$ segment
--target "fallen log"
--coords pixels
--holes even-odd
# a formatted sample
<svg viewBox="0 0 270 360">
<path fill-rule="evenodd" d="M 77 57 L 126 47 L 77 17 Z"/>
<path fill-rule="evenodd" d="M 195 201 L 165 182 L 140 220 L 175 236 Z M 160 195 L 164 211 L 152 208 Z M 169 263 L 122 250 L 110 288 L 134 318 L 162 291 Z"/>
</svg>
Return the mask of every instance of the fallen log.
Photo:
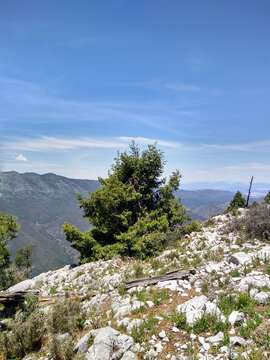
<svg viewBox="0 0 270 360">
<path fill-rule="evenodd" d="M 26 296 L 26 292 L 21 291 L 23 292 L 9 293 L 0 293 L 0 304 L 4 305 L 5 306 L 13 306 L 21 303 L 24 302 L 25 296 Z"/>
<path fill-rule="evenodd" d="M 169 272 L 164 275 L 160 276 L 156 276 L 147 278 L 143 278 L 130 281 L 125 283 L 125 288 L 126 290 L 139 286 L 145 286 L 154 285 L 160 282 L 174 280 L 187 280 L 189 279 L 191 275 L 195 275 L 196 272 L 195 269 L 191 269 L 187 271 L 175 271 Z"/>
<path fill-rule="evenodd" d="M 25 300 L 27 295 L 32 294 L 37 295 L 38 299 L 39 304 L 53 304 L 62 299 L 78 300 L 79 299 L 82 301 L 85 297 L 85 295 L 79 295 L 71 293 L 61 294 L 63 295 L 46 296 L 48 297 L 40 296 L 37 294 L 40 292 L 31 290 L 32 291 L 23 291 L 11 293 L 8 293 L 0 292 L 0 305 L 2 305 L 7 308 L 10 308 L 18 306 L 23 304 Z"/>
</svg>

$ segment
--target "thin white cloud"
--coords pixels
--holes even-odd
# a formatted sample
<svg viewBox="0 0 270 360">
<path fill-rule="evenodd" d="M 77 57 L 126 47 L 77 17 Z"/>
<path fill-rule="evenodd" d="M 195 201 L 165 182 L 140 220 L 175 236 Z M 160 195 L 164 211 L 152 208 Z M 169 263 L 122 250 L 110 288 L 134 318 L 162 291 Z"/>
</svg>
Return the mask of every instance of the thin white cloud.
<svg viewBox="0 0 270 360">
<path fill-rule="evenodd" d="M 161 129 L 167 132 L 176 129 L 170 129 L 171 123 L 174 119 L 186 119 L 197 114 L 193 111 L 188 104 L 173 106 L 169 106 L 165 103 L 150 103 L 144 102 L 140 103 L 128 102 L 104 101 L 80 101 L 64 98 L 58 95 L 51 94 L 45 89 L 34 83 L 16 79 L 4 78 L 0 78 L 0 117 L 4 118 L 8 122 L 24 122 L 36 124 L 37 120 L 48 123 L 53 120 L 57 122 L 78 121 L 95 123 L 99 122 L 106 123 L 108 122 L 117 124 L 122 123 L 136 123 L 141 124 L 150 128 Z"/>
<path fill-rule="evenodd" d="M 243 163 L 231 165 L 227 165 L 218 167 L 205 168 L 197 169 L 185 169 L 184 173 L 185 175 L 185 180 L 188 182 L 200 181 L 208 181 L 212 182 L 219 181 L 223 182 L 226 181 L 234 182 L 237 181 L 241 181 L 245 183 L 249 182 L 251 176 L 254 175 L 257 182 L 262 181 L 269 183 L 270 179 L 269 177 L 270 167 L 270 163 L 249 162 Z"/>
<path fill-rule="evenodd" d="M 203 144 L 199 145 L 200 150 L 213 151 L 228 151 L 245 152 L 249 152 L 256 151 L 254 152 L 265 151 L 270 151 L 270 140 L 264 140 L 260 141 L 246 143 L 232 144 Z M 195 144 L 195 148 L 199 148 L 196 146 Z"/>
<path fill-rule="evenodd" d="M 16 156 L 15 159 L 17 161 L 22 162 L 26 162 L 29 160 L 22 154 L 20 154 Z"/>
<path fill-rule="evenodd" d="M 232 153 L 241 152 L 247 153 L 251 152 L 255 152 L 268 153 L 270 150 L 270 140 L 263 140 L 259 141 L 246 143 L 234 143 L 230 144 L 230 143 L 225 144 L 205 143 L 198 143 L 194 144 L 190 143 L 177 143 L 181 150 L 186 151 L 205 153 L 229 152 L 234 152 Z"/>
<path fill-rule="evenodd" d="M 127 147 L 132 140 L 142 145 L 157 143 L 158 146 L 188 152 L 212 153 L 221 152 L 255 152 L 268 153 L 270 150 L 270 140 L 264 140 L 255 142 L 234 144 L 191 144 L 155 138 L 150 138 L 139 136 L 132 137 L 130 136 L 104 137 L 60 137 L 40 136 L 42 137 L 24 138 L 10 138 L 2 139 L 1 149 L 6 149 L 20 151 L 38 151 L 61 150 L 91 149 L 91 148 L 108 149 L 115 149 Z"/>
<path fill-rule="evenodd" d="M 186 92 L 188 93 L 193 92 L 197 92 L 201 91 L 201 87 L 195 84 L 180 82 L 174 82 L 159 80 L 150 80 L 146 81 L 136 82 L 126 83 L 122 84 L 122 85 L 130 87 L 135 87 L 147 89 L 160 91 L 161 90 L 169 90 L 177 92 Z"/>
<path fill-rule="evenodd" d="M 259 163 L 253 162 L 255 163 L 249 163 L 237 165 L 226 166 L 225 169 L 225 170 L 234 171 L 270 171 L 270 163 Z"/>
<path fill-rule="evenodd" d="M 14 139 L 8 139 L 2 142 L 2 148 L 10 150 L 31 151 L 49 151 L 56 150 L 63 151 L 67 150 L 86 149 L 116 149 L 123 148 L 127 147 L 129 143 L 133 140 L 138 143 L 143 145 L 156 143 L 160 146 L 171 148 L 177 148 L 178 146 L 177 142 L 172 142 L 159 139 L 153 139 L 142 137 L 124 137 L 126 136 L 118 137 L 96 138 L 86 137 L 68 138 L 66 137 L 44 137 L 24 139 L 20 138 Z M 20 154 L 20 159 L 22 154 Z"/>
</svg>

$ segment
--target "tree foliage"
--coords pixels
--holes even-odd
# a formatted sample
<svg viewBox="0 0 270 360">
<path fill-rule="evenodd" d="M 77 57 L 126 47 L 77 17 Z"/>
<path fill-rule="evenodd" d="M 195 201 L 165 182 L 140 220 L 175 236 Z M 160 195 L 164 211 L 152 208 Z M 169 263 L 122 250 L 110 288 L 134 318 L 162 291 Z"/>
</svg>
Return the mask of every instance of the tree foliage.
<svg viewBox="0 0 270 360">
<path fill-rule="evenodd" d="M 270 204 L 270 190 L 265 197 L 264 200 L 264 201 L 266 204 Z"/>
<path fill-rule="evenodd" d="M 10 263 L 10 254 L 7 245 L 8 241 L 9 241 L 16 237 L 17 232 L 19 228 L 19 227 L 14 217 L 9 215 L 3 214 L 1 212 L 0 217 L 0 290 L 4 288 L 7 284 L 8 279 L 8 275 L 7 270 Z"/>
<path fill-rule="evenodd" d="M 16 253 L 16 255 L 14 261 L 16 267 L 21 271 L 28 277 L 29 277 L 31 272 L 32 266 L 32 256 L 33 250 L 32 245 L 27 245 L 27 246 L 20 248 Z"/>
<path fill-rule="evenodd" d="M 166 241 L 166 233 L 186 220 L 185 210 L 179 201 L 175 198 L 174 193 L 179 187 L 181 177 L 179 171 L 173 172 L 168 181 L 162 177 L 165 163 L 163 153 L 154 145 L 150 145 L 142 152 L 136 144 L 132 143 L 128 152 L 119 153 L 106 179 L 99 179 L 101 185 L 99 189 L 92 193 L 86 198 L 79 197 L 80 206 L 83 210 L 85 216 L 94 227 L 88 232 L 82 232 L 73 225 L 65 224 L 64 229 L 67 240 L 80 252 L 82 261 L 103 258 L 109 258 L 116 254 L 143 257 L 150 256 L 163 249 Z"/>
<path fill-rule="evenodd" d="M 245 207 L 246 203 L 246 200 L 240 191 L 237 191 L 228 208 L 227 211 L 233 211 L 238 209 L 241 208 Z"/>
</svg>

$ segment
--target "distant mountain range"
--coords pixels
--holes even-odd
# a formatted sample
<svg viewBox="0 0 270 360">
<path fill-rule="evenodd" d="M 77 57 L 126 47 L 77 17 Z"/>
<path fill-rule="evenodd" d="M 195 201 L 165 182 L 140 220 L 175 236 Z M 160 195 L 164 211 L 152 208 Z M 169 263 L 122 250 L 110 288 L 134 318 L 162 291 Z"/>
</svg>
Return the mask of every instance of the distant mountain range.
<svg viewBox="0 0 270 360">
<path fill-rule="evenodd" d="M 236 182 L 232 183 L 224 182 L 195 182 L 193 183 L 189 183 L 185 184 L 185 189 L 192 190 L 203 189 L 222 190 L 229 191 L 234 193 L 239 190 L 240 191 L 245 195 L 247 195 L 249 187 L 249 184 L 247 183 Z M 270 191 L 270 183 L 256 182 L 256 178 L 255 180 L 252 187 L 252 196 L 256 198 L 261 197 L 261 198 L 265 196 L 268 191 Z"/>
<path fill-rule="evenodd" d="M 84 196 L 98 188 L 99 184 L 97 180 L 87 180 L 71 179 L 53 174 L 48 174 L 40 175 L 33 173 L 20 174 L 16 172 L 0 172 L 0 211 L 16 215 L 21 225 L 21 229 L 17 238 L 10 243 L 10 247 L 13 254 L 19 248 L 27 244 L 32 244 L 34 251 L 33 257 L 34 269 L 34 274 L 59 267 L 77 261 L 77 255 L 70 245 L 65 239 L 62 229 L 62 223 L 67 222 L 74 224 L 84 230 L 88 229 L 90 225 L 82 218 L 82 213 L 77 203 L 76 193 L 80 193 Z M 205 190 L 183 190 L 178 192 L 177 196 L 181 197 L 183 203 L 187 208 L 192 217 L 203 220 L 212 215 L 222 212 L 225 208 L 233 196 L 233 192 L 216 189 L 207 189 Z"/>
</svg>

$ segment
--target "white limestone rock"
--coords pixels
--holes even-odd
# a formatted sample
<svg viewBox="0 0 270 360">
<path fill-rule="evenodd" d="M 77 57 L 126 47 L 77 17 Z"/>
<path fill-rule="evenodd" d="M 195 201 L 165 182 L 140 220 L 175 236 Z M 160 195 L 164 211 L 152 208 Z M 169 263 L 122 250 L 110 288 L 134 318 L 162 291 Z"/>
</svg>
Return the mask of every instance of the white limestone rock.
<svg viewBox="0 0 270 360">
<path fill-rule="evenodd" d="M 258 258 L 263 261 L 268 261 L 270 258 L 270 247 L 269 245 L 264 247 L 257 253 Z"/>
<path fill-rule="evenodd" d="M 177 306 L 176 311 L 179 312 L 184 313 L 186 316 L 186 320 L 188 325 L 193 325 L 194 323 L 202 318 L 204 314 L 210 314 L 216 316 L 222 321 L 225 321 L 225 318 L 215 303 L 208 300 L 208 298 L 204 295 L 200 295 L 202 296 L 197 296 L 180 305 Z"/>
<path fill-rule="evenodd" d="M 137 358 L 137 356 L 133 353 L 135 352 L 130 351 L 126 351 L 128 352 L 125 352 L 121 359 L 122 360 L 136 360 Z"/>
<path fill-rule="evenodd" d="M 233 346 L 243 346 L 243 347 L 247 346 L 250 342 L 251 341 L 248 341 L 238 336 L 233 336 L 231 337 L 230 338 L 230 345 Z"/>
<path fill-rule="evenodd" d="M 244 322 L 245 318 L 245 317 L 244 313 L 237 311 L 232 311 L 232 312 L 229 316 L 228 320 L 229 322 L 232 326 L 240 324 Z"/>
<path fill-rule="evenodd" d="M 222 332 L 217 333 L 215 336 L 211 336 L 207 338 L 207 341 L 212 344 L 214 345 L 218 345 L 222 340 L 223 342 L 224 337 L 224 333 Z"/>
<path fill-rule="evenodd" d="M 254 297 L 254 300 L 259 304 L 260 304 L 264 305 L 268 303 L 270 297 L 270 293 L 268 292 L 260 291 L 262 292 L 258 292 Z"/>
<path fill-rule="evenodd" d="M 239 252 L 231 255 L 229 261 L 234 264 L 237 265 L 247 265 L 251 263 L 252 261 L 252 256 L 249 254 L 243 252 Z"/>
<path fill-rule="evenodd" d="M 166 332 L 163 330 L 158 334 L 161 339 L 164 339 L 166 336 Z"/>
<path fill-rule="evenodd" d="M 248 274 L 245 278 L 241 279 L 241 280 L 238 286 L 239 291 L 244 292 L 248 292 L 250 288 L 254 287 L 255 288 L 269 288 L 270 290 L 270 279 L 268 275 L 260 273 L 253 272 L 253 273 Z"/>
<path fill-rule="evenodd" d="M 180 305 L 177 306 L 177 312 L 185 313 L 187 322 L 190 325 L 192 325 L 203 316 L 205 309 L 206 304 L 208 300 L 208 298 L 204 295 L 200 295 L 202 296 L 197 296 Z"/>
<path fill-rule="evenodd" d="M 73 349 L 73 350 L 76 354 L 77 352 L 82 353 L 86 353 L 88 349 L 88 345 L 89 339 L 92 337 L 91 332 L 85 334 L 77 343 Z"/>
<path fill-rule="evenodd" d="M 86 360 L 103 360 L 120 359 L 127 352 L 131 349 L 134 344 L 133 339 L 129 336 L 121 334 L 116 330 L 110 327 L 106 327 L 99 329 L 90 331 L 90 335 L 94 337 L 94 341 L 92 346 L 88 350 L 85 356 Z"/>
<path fill-rule="evenodd" d="M 6 290 L 6 292 L 10 293 L 21 292 L 29 290 L 33 288 L 34 288 L 35 283 L 35 279 L 28 279 L 23 281 L 19 283 L 18 283 L 15 285 Z"/>
</svg>

